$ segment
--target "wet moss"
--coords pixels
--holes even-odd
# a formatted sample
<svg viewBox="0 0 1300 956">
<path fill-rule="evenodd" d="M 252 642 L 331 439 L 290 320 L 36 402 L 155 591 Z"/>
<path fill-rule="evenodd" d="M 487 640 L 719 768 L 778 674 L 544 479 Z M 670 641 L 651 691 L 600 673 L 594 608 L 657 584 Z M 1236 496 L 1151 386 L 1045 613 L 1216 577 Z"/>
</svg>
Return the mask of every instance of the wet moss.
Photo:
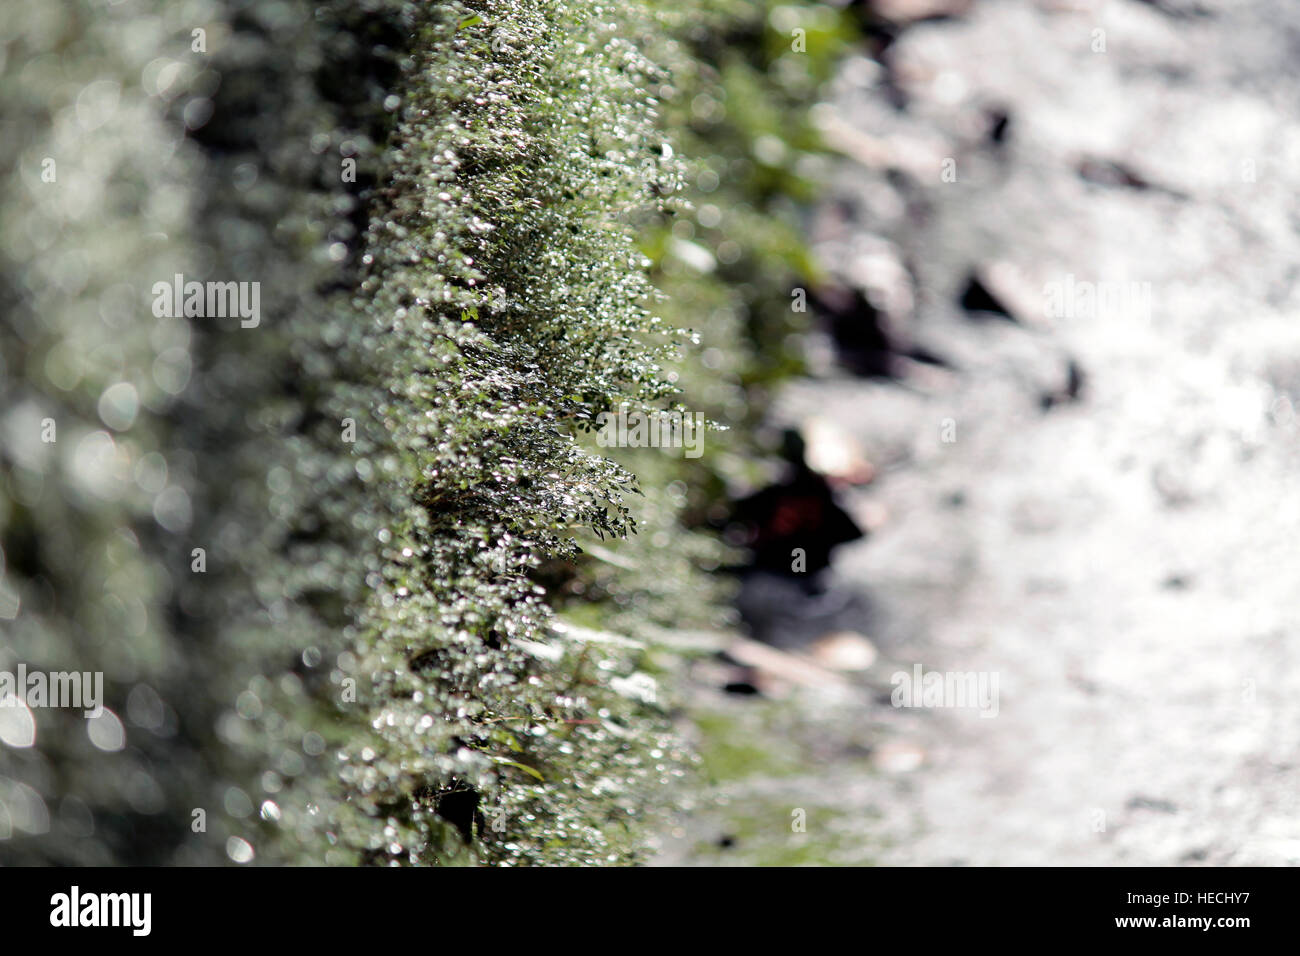
<svg viewBox="0 0 1300 956">
<path fill-rule="evenodd" d="M 797 363 L 738 343 L 752 329 L 773 341 L 791 326 L 782 283 L 810 269 L 788 206 L 816 144 L 795 132 L 784 160 L 754 164 L 753 145 L 814 92 L 816 64 L 789 61 L 764 5 L 570 4 L 538 0 L 450 3 L 188 0 L 99 6 L 11 4 L 0 95 L 7 196 L 0 218 L 0 383 L 5 441 L 0 444 L 0 666 L 102 671 L 119 747 L 64 712 L 38 712 L 34 747 L 0 746 L 6 861 L 73 863 L 631 863 L 694 760 L 672 729 L 674 658 L 655 647 L 655 627 L 726 624 L 725 591 L 706 576 L 727 558 L 706 517 L 743 460 L 747 438 L 719 430 L 707 462 L 597 449 L 589 433 L 603 410 L 691 404 L 722 423 L 752 424 L 768 384 Z M 158 315 L 150 309 L 155 282 L 186 279 L 260 283 L 260 321 Z M 688 220 L 717 273 L 693 274 L 671 252 Z M 728 214 L 699 218 L 705 195 Z M 731 112 L 695 109 L 706 100 L 734 103 Z M 741 41 L 766 67 L 735 55 Z"/>
</svg>

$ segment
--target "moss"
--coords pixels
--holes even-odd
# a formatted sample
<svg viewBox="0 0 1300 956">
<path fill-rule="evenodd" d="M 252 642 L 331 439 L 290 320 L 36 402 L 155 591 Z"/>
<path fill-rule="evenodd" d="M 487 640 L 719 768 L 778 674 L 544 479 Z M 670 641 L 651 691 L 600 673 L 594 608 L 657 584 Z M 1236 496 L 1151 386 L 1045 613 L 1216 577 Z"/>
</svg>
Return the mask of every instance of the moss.
<svg viewBox="0 0 1300 956">
<path fill-rule="evenodd" d="M 862 830 L 844 832 L 842 812 L 833 807 L 798 808 L 807 810 L 801 820 L 806 829 L 801 831 L 792 830 L 791 800 L 769 799 L 748 799 L 742 797 L 729 799 L 725 830 L 720 840 L 701 840 L 693 849 L 692 858 L 696 864 L 714 866 L 816 866 L 832 865 L 875 866 L 885 846 L 861 835 L 873 820 L 858 821 Z"/>
<path fill-rule="evenodd" d="M 813 268 L 797 239 L 791 197 L 805 194 L 815 142 L 791 117 L 810 99 L 825 62 L 788 60 L 767 6 L 476 0 L 463 3 L 143 0 L 118 6 L 10 4 L 0 99 L 8 201 L 0 217 L 0 391 L 5 441 L 0 444 L 0 666 L 104 672 L 107 704 L 126 735 L 121 750 L 93 746 L 79 717 L 41 711 L 34 748 L 0 747 L 11 832 L 6 861 L 73 863 L 602 863 L 633 862 L 694 761 L 672 729 L 674 658 L 653 646 L 656 627 L 726 625 L 725 590 L 707 576 L 727 559 L 708 517 L 744 458 L 766 387 L 798 358 L 737 343 L 752 331 L 773 342 L 793 327 L 782 283 Z M 713 432 L 703 461 L 596 448 L 589 431 L 602 410 L 669 407 L 681 399 L 737 430 Z M 190 279 L 261 283 L 261 322 L 152 315 L 149 291 L 179 272 Z M 713 275 L 692 274 L 670 252 L 686 238 L 722 264 Z M 755 139 L 780 134 L 790 146 L 780 162 L 754 162 Z M 817 42 L 833 49 L 839 20 L 817 8 Z M 39 440 L 44 419 L 57 421 L 57 443 Z M 45 158 L 57 160 L 57 181 L 41 181 Z M 130 419 L 109 400 L 134 395 Z M 192 571 L 194 548 L 205 549 L 206 571 Z"/>
<path fill-rule="evenodd" d="M 758 715 L 769 718 L 765 727 L 756 726 L 753 719 L 747 720 L 722 712 L 699 712 L 692 716 L 702 740 L 700 747 L 703 775 L 710 781 L 719 783 L 740 780 L 753 776 L 778 777 L 797 773 L 803 764 L 797 749 L 792 746 L 786 749 L 774 744 L 772 733 L 778 729 L 772 726 L 775 711 L 758 711 Z"/>
</svg>

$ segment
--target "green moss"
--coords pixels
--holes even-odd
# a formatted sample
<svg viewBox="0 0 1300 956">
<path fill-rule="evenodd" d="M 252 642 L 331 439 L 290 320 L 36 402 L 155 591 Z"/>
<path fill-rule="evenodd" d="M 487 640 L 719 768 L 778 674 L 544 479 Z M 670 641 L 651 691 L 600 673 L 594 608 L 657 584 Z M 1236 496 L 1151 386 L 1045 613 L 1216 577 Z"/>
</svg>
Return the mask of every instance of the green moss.
<svg viewBox="0 0 1300 956">
<path fill-rule="evenodd" d="M 122 750 L 92 747 L 80 718 L 41 712 L 34 748 L 0 748 L 12 832 L 4 859 L 22 863 L 279 863 L 602 863 L 634 861 L 694 761 L 672 730 L 674 657 L 652 646 L 656 627 L 727 625 L 726 590 L 707 576 L 729 558 L 707 525 L 727 481 L 742 471 L 766 386 L 799 365 L 792 353 L 740 344 L 752 332 L 772 343 L 795 327 L 782 283 L 811 270 L 788 199 L 806 194 L 815 141 L 793 117 L 813 94 L 828 55 L 791 61 L 766 5 L 514 2 L 143 0 L 130 4 L 7 4 L 0 115 L 7 201 L 0 215 L 0 393 L 5 441 L 0 444 L 0 666 L 104 671 L 107 704 L 126 731 Z M 666 407 L 679 400 L 723 423 L 700 461 L 596 448 L 589 431 L 602 410 Z M 179 272 L 191 279 L 261 283 L 261 323 L 152 316 L 149 290 Z M 720 268 L 696 275 L 670 254 L 684 222 Z M 127 385 L 138 401 L 131 423 L 102 413 L 106 392 Z M 827 53 L 840 35 L 837 16 L 818 10 L 810 37 Z M 780 134 L 790 145 L 781 162 L 755 162 L 755 139 Z M 39 441 L 43 419 L 57 421 L 58 442 Z M 57 182 L 40 180 L 45 157 L 58 161 Z M 205 548 L 207 571 L 191 572 L 193 548 Z M 707 202 L 726 211 L 718 222 L 698 217 Z M 556 628 L 555 610 L 588 628 Z M 712 100 L 732 107 L 700 113 L 692 104 Z"/>
<path fill-rule="evenodd" d="M 861 831 L 846 833 L 836 826 L 842 819 L 842 811 L 833 807 L 815 807 L 808 809 L 802 820 L 805 830 L 794 831 L 790 800 L 746 798 L 742 796 L 730 798 L 725 824 L 726 846 L 721 846 L 715 841 L 701 841 L 693 848 L 692 859 L 699 865 L 726 866 L 814 866 L 835 865 L 868 866 L 875 865 L 882 847 L 862 835 L 872 821 L 863 819 Z"/>
</svg>

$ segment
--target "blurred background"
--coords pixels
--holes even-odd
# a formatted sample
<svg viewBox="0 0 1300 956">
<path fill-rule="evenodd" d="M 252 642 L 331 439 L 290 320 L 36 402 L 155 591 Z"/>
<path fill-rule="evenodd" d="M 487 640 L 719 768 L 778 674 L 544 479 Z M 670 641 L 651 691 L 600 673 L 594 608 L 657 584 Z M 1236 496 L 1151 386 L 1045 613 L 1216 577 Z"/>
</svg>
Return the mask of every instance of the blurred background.
<svg viewBox="0 0 1300 956">
<path fill-rule="evenodd" d="M 752 634 L 824 666 L 820 673 L 761 657 L 735 662 L 769 706 L 716 700 L 706 758 L 718 781 L 712 805 L 663 852 L 665 861 L 926 864 L 1294 864 L 1299 862 L 1295 544 L 1300 332 L 1294 255 L 1297 221 L 1296 10 L 1278 2 L 899 1 L 862 4 L 867 36 L 843 61 L 815 118 L 842 158 L 808 222 L 811 248 L 830 273 L 808 341 L 810 375 L 778 390 L 769 420 L 804 435 L 805 455 L 864 536 L 834 548 L 819 594 L 808 595 L 799 574 L 748 574 L 739 599 Z M 973 709 L 891 707 L 895 674 L 924 670 L 996 677 L 1001 706 L 992 720 Z M 826 522 L 808 516 L 780 545 L 823 537 Z"/>
</svg>

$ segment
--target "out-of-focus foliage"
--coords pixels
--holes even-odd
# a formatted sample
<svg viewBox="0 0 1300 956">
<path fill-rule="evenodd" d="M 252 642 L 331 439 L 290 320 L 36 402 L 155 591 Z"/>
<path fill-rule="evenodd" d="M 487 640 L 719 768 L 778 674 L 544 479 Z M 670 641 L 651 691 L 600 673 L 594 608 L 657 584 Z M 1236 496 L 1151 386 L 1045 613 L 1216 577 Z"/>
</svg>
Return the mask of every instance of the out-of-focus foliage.
<svg viewBox="0 0 1300 956">
<path fill-rule="evenodd" d="M 434 862 L 622 862 L 636 859 L 644 823 L 669 803 L 686 760 L 666 714 L 674 662 L 652 644 L 654 626 L 721 623 L 717 590 L 703 575 L 726 557 L 714 539 L 697 531 L 725 479 L 742 468 L 743 436 L 710 431 L 705 459 L 684 462 L 657 452 L 613 461 L 586 436 L 597 414 L 627 401 L 634 409 L 681 401 L 727 424 L 751 424 L 764 383 L 796 364 L 742 344 L 748 329 L 778 341 L 790 317 L 784 282 L 810 269 L 791 223 L 816 141 L 792 119 L 814 94 L 839 24 L 823 8 L 619 3 L 190 0 L 32 4 L 4 3 L 0 136 L 5 182 L 0 238 L 0 669 L 103 671 L 107 714 L 89 722 L 72 710 L 0 708 L 0 861 L 21 863 Z M 261 320 L 156 317 L 151 289 L 179 273 L 187 280 L 260 282 Z M 789 11 L 806 10 L 820 54 L 785 53 Z M 682 326 L 700 330 L 704 347 L 671 368 Z"/>
<path fill-rule="evenodd" d="M 359 722 L 338 691 L 354 665 L 348 627 L 364 597 L 364 570 L 378 567 L 375 537 L 386 502 L 365 488 L 381 481 L 340 438 L 350 381 L 373 387 L 339 345 L 357 320 L 348 292 L 357 272 L 348 255 L 361 184 L 343 183 L 339 158 L 356 155 L 373 177 L 384 102 L 399 65 L 380 45 L 402 40 L 410 27 L 400 6 L 161 2 L 6 4 L 0 118 L 6 180 L 0 223 L 0 417 L 0 536 L 5 614 L 0 622 L 0 669 L 103 671 L 107 714 L 88 722 L 75 710 L 0 708 L 0 860 L 22 863 L 211 863 L 323 858 L 337 772 L 336 748 Z M 152 287 L 178 274 L 187 280 L 260 282 L 260 323 L 248 329 L 236 318 L 157 317 Z"/>
<path fill-rule="evenodd" d="M 801 338 L 808 315 L 794 310 L 791 290 L 818 279 L 818 268 L 802 238 L 802 216 L 829 173 L 829 158 L 809 117 L 825 83 L 856 34 L 848 14 L 831 6 L 813 3 L 721 2 L 685 4 L 654 2 L 657 25 L 649 51 L 669 71 L 670 83 L 659 86 L 661 121 L 685 167 L 685 184 L 671 210 L 642 212 L 638 236 L 660 294 L 659 313 L 669 325 L 693 331 L 696 342 L 668 372 L 689 408 L 726 427 L 706 433 L 703 456 L 685 459 L 655 450 L 607 450 L 637 474 L 649 500 L 638 514 L 643 534 L 614 548 L 622 559 L 590 561 L 565 592 L 584 604 L 601 597 L 621 630 L 636 631 L 638 625 L 704 627 L 727 623 L 725 579 L 704 574 L 738 557 L 698 530 L 723 523 L 729 493 L 764 480 L 767 445 L 759 431 L 773 386 L 804 367 Z"/>
</svg>

